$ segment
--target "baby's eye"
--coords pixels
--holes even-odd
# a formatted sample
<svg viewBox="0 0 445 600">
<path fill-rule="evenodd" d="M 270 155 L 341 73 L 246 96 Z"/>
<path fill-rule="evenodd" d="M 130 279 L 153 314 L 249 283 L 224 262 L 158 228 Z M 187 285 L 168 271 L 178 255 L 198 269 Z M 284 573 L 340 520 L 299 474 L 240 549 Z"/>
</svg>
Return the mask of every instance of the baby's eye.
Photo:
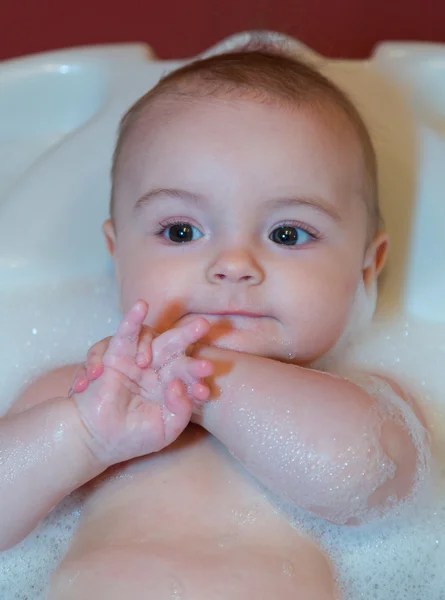
<svg viewBox="0 0 445 600">
<path fill-rule="evenodd" d="M 203 235 L 197 228 L 188 223 L 184 222 L 185 223 L 175 223 L 169 226 L 165 227 L 162 233 L 163 237 L 173 242 L 178 243 L 182 243 L 187 242 L 194 241 L 202 237 Z"/>
<path fill-rule="evenodd" d="M 290 246 L 295 245 L 300 245 L 314 239 L 312 235 L 303 229 L 298 227 L 287 225 L 283 225 L 273 230 L 269 237 L 272 241 L 278 244 Z"/>
</svg>

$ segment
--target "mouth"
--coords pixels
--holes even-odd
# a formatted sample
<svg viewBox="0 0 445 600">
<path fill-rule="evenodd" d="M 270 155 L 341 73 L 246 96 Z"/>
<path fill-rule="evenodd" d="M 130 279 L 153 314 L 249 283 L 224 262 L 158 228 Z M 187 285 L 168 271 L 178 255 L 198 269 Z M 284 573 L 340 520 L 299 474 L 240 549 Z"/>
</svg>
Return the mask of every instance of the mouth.
<svg viewBox="0 0 445 600">
<path fill-rule="evenodd" d="M 275 317 L 263 312 L 247 310 L 227 310 L 207 311 L 204 308 L 203 312 L 195 311 L 187 313 L 178 322 L 183 324 L 199 317 L 205 318 L 210 324 L 210 331 L 199 341 L 205 345 L 213 346 L 223 349 L 239 351 L 254 354 L 268 356 L 270 352 L 270 347 L 280 340 L 282 335 L 280 323 Z"/>
<path fill-rule="evenodd" d="M 206 313 L 200 313 L 200 315 L 206 318 L 209 317 L 226 318 L 235 317 L 258 318 L 266 318 L 269 316 L 264 314 L 250 311 L 238 310 L 240 311 L 234 310 L 236 311 L 214 311 Z"/>
<path fill-rule="evenodd" d="M 230 332 L 241 331 L 259 331 L 270 328 L 275 320 L 273 317 L 264 313 L 242 310 L 233 310 L 227 311 L 217 311 L 189 312 L 180 319 L 180 323 L 188 322 L 198 317 L 203 317 L 211 324 L 214 335 L 228 334 Z"/>
</svg>

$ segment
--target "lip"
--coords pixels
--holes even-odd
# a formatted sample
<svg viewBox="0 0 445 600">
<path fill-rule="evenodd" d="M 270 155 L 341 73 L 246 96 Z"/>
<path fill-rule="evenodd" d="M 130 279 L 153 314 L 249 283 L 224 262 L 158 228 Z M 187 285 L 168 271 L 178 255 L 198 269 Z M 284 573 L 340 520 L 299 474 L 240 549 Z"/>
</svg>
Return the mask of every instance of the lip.
<svg viewBox="0 0 445 600">
<path fill-rule="evenodd" d="M 205 339 L 206 344 L 222 348 L 256 353 L 260 347 L 266 352 L 271 340 L 277 339 L 281 334 L 278 320 L 271 315 L 250 310 L 215 310 L 209 311 L 205 309 L 201 312 L 195 308 L 180 319 L 178 324 L 185 324 L 199 317 L 206 319 L 210 325 L 210 330 Z"/>
<path fill-rule="evenodd" d="M 272 319 L 271 315 L 263 313 L 247 310 L 205 310 L 201 311 L 197 310 L 193 310 L 183 315 L 179 320 L 183 323 L 185 323 L 198 317 L 203 317 L 213 324 L 217 323 L 219 321 L 229 320 L 236 324 L 241 325 L 244 321 L 244 325 L 242 328 L 247 327 L 248 323 L 254 324 L 254 322 L 259 323 L 268 321 Z"/>
<path fill-rule="evenodd" d="M 229 311 L 213 311 L 205 313 L 205 314 L 217 316 L 238 316 L 256 318 L 262 318 L 267 316 L 266 314 L 249 311 L 241 310 L 231 310 Z"/>
<path fill-rule="evenodd" d="M 267 318 L 269 315 L 252 311 L 240 310 L 223 310 L 221 311 L 205 311 L 201 312 L 191 313 L 189 314 L 199 315 L 204 317 L 208 316 L 213 317 L 231 317 L 238 316 L 236 317 L 257 318 Z"/>
</svg>

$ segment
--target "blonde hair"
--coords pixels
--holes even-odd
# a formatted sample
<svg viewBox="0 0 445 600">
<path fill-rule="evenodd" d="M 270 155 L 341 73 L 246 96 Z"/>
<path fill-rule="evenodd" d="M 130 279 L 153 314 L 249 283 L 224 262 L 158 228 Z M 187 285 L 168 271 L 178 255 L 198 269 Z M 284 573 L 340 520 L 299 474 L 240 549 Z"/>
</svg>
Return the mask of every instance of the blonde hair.
<svg viewBox="0 0 445 600">
<path fill-rule="evenodd" d="M 374 147 L 366 126 L 356 107 L 344 92 L 315 68 L 302 60 L 274 51 L 244 49 L 236 52 L 229 52 L 194 61 L 170 73 L 161 79 L 158 84 L 138 100 L 123 117 L 120 123 L 111 172 L 112 186 L 110 205 L 110 216 L 114 220 L 116 198 L 115 185 L 118 167 L 123 148 L 130 132 L 142 114 L 152 102 L 161 96 L 180 97 L 188 99 L 214 97 L 250 97 L 256 101 L 268 103 L 279 101 L 295 106 L 309 106 L 321 109 L 331 106 L 335 107 L 344 114 L 354 129 L 362 147 L 367 178 L 367 192 L 365 200 L 369 217 L 368 236 L 370 240 L 374 238 L 380 226 L 381 220 L 378 198 L 377 163 Z"/>
</svg>

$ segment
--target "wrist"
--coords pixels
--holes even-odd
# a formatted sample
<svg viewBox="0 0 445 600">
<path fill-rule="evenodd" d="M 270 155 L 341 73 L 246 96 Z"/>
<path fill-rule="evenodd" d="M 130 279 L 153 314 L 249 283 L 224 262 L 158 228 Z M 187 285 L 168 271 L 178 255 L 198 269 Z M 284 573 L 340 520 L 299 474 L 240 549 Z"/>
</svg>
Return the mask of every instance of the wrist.
<svg viewBox="0 0 445 600">
<path fill-rule="evenodd" d="M 82 419 L 76 403 L 74 399 L 69 397 L 58 398 L 53 410 L 55 418 L 59 423 L 57 433 L 60 438 L 65 437 L 72 452 L 73 459 L 70 463 L 71 472 L 75 479 L 79 482 L 79 486 L 97 476 L 107 469 L 111 465 L 100 460 L 92 447 L 92 437 L 85 425 Z"/>
</svg>

